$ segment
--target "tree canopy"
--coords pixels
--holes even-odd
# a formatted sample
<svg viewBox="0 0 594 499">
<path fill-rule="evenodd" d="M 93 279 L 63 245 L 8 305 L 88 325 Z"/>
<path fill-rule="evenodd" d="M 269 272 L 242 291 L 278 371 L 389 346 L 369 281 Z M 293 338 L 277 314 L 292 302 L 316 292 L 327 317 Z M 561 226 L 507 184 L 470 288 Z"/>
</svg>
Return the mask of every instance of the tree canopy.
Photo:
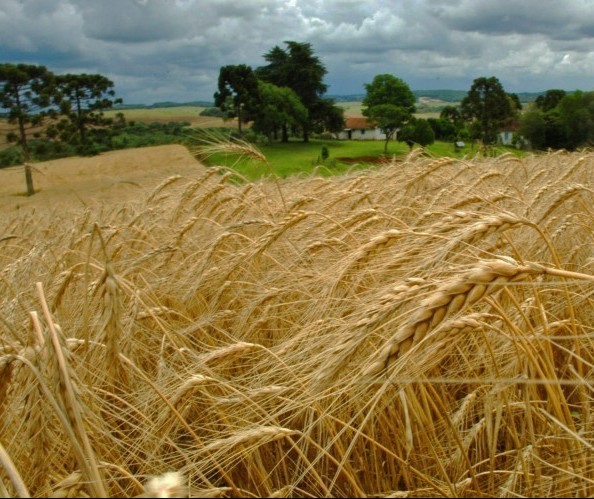
<svg viewBox="0 0 594 499">
<path fill-rule="evenodd" d="M 479 139 L 486 145 L 494 144 L 497 139 L 497 134 L 501 127 L 513 116 L 514 110 L 511 104 L 512 101 L 497 78 L 495 77 L 482 77 L 475 79 L 468 93 L 461 103 L 461 114 L 470 124 L 471 130 L 475 138 Z"/>
<path fill-rule="evenodd" d="M 243 108 L 252 107 L 259 97 L 259 91 L 258 80 L 252 68 L 244 64 L 239 65 L 231 65 L 223 66 L 220 70 L 218 81 L 218 92 L 214 93 L 215 104 L 230 117 L 237 117 L 239 133 L 242 134 L 242 123 L 248 121 L 250 114 L 241 112 Z"/>
<path fill-rule="evenodd" d="M 435 133 L 428 120 L 413 117 L 401 131 L 397 140 L 406 142 L 410 149 L 412 150 L 414 143 L 424 147 L 435 142 Z"/>
<path fill-rule="evenodd" d="M 362 103 L 364 116 L 375 122 L 385 135 L 384 152 L 387 152 L 388 142 L 394 137 L 398 130 L 410 120 L 415 110 L 415 96 L 406 83 L 402 80 L 390 74 L 381 74 L 375 76 L 371 84 L 365 84 L 366 95 Z"/>
<path fill-rule="evenodd" d="M 61 114 L 66 117 L 56 126 L 63 139 L 68 142 L 78 144 L 80 152 L 86 152 L 92 141 L 88 134 L 91 127 L 95 135 L 101 133 L 112 124 L 112 120 L 104 118 L 104 111 L 123 101 L 115 98 L 114 83 L 104 76 L 99 74 L 65 74 L 56 77 L 57 91 L 56 101 L 59 105 Z"/>
<path fill-rule="evenodd" d="M 337 117 L 337 112 L 331 109 L 333 104 L 329 101 L 322 105 L 323 97 L 328 87 L 323 80 L 328 71 L 314 52 L 311 44 L 292 41 L 286 41 L 286 50 L 276 46 L 263 56 L 268 65 L 257 68 L 256 75 L 265 82 L 271 83 L 279 87 L 287 87 L 293 90 L 308 111 L 308 119 L 302 128 L 304 142 L 308 141 L 310 131 L 318 124 L 325 121 L 331 114 L 330 122 Z"/>
<path fill-rule="evenodd" d="M 286 48 L 275 46 L 263 56 L 267 64 L 254 70 L 245 64 L 224 66 L 220 69 L 218 85 L 218 91 L 214 94 L 216 106 L 226 112 L 229 117 L 238 117 L 240 134 L 242 122 L 253 121 L 253 127 L 256 132 L 265 134 L 270 139 L 277 136 L 280 130 L 282 142 L 288 141 L 289 131 L 300 132 L 306 143 L 312 131 L 320 132 L 326 130 L 334 132 L 342 129 L 344 125 L 343 111 L 334 105 L 333 101 L 323 97 L 327 89 L 324 79 L 327 72 L 325 67 L 315 54 L 311 44 L 285 40 Z"/>
<path fill-rule="evenodd" d="M 286 131 L 288 127 L 303 127 L 308 119 L 308 112 L 294 91 L 287 87 L 280 87 L 263 81 L 259 81 L 259 100 L 256 106 L 250 110 L 250 114 L 253 120 L 253 129 L 258 133 L 264 133 L 271 142 L 275 133 L 280 129 Z"/>
<path fill-rule="evenodd" d="M 520 134 L 531 142 L 532 147 L 539 149 L 549 148 L 574 150 L 580 147 L 591 145 L 594 141 L 594 92 L 576 91 L 572 93 L 567 93 L 563 90 L 553 89 L 548 91 L 537 99 L 531 108 L 520 117 Z"/>
</svg>

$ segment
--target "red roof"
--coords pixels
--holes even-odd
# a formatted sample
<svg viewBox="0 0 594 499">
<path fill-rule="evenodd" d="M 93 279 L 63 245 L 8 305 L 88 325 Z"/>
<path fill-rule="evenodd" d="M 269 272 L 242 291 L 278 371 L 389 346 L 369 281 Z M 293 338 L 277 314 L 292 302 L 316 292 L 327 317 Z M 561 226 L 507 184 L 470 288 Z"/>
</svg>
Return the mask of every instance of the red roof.
<svg viewBox="0 0 594 499">
<path fill-rule="evenodd" d="M 358 130 L 375 128 L 375 123 L 371 121 L 364 117 L 348 117 L 345 121 L 345 129 L 354 129 Z"/>
</svg>

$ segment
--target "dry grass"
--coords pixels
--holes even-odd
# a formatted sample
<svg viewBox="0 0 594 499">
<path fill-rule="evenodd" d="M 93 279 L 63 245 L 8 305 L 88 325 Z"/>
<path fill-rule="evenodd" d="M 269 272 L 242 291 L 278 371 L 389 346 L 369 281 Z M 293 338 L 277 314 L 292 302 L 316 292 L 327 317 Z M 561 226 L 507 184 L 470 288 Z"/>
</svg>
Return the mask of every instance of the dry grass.
<svg viewBox="0 0 594 499">
<path fill-rule="evenodd" d="M 585 497 L 594 495 L 594 423 L 592 382 L 594 375 L 594 216 L 591 174 L 594 154 L 585 151 L 516 159 L 437 160 L 416 155 L 377 170 L 328 179 L 314 177 L 241 184 L 228 169 L 162 170 L 132 194 L 91 205 L 83 183 L 76 183 L 77 197 L 46 205 L 35 195 L 26 209 L 3 211 L 0 228 L 0 495 L 80 497 L 88 496 L 331 497 Z"/>
</svg>

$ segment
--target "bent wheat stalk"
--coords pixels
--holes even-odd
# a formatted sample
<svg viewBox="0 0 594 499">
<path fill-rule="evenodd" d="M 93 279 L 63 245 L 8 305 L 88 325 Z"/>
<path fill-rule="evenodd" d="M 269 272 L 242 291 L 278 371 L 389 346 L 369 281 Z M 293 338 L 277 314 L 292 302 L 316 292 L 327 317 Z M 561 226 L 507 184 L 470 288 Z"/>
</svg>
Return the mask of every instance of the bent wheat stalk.
<svg viewBox="0 0 594 499">
<path fill-rule="evenodd" d="M 20 474 L 16 468 L 12 460 L 1 443 L 0 444 L 0 463 L 4 469 L 10 480 L 18 496 L 22 498 L 27 498 L 31 497 L 25 484 Z"/>
<path fill-rule="evenodd" d="M 421 303 L 420 307 L 407 323 L 400 327 L 396 333 L 380 353 L 378 358 L 365 370 L 364 374 L 373 376 L 382 372 L 401 355 L 423 339 L 429 331 L 441 323 L 445 318 L 464 311 L 487 295 L 492 293 L 508 283 L 521 280 L 529 275 L 545 274 L 575 280 L 584 280 L 594 282 L 594 276 L 550 267 L 533 262 L 522 265 L 517 264 L 513 259 L 505 257 L 499 259 L 482 261 L 474 268 L 468 271 L 457 278 L 443 283 L 437 290 Z"/>
<path fill-rule="evenodd" d="M 405 324 L 401 326 L 385 347 L 381 351 L 378 357 L 364 372 L 368 375 L 375 375 L 383 371 L 402 354 L 424 338 L 429 331 L 437 326 L 447 317 L 460 313 L 479 301 L 486 295 L 492 293 L 504 284 L 522 279 L 528 275 L 547 273 L 544 266 L 532 265 L 520 265 L 511 259 L 505 259 L 487 260 L 481 261 L 478 265 L 454 279 L 447 281 L 421 303 L 420 307 Z"/>
</svg>

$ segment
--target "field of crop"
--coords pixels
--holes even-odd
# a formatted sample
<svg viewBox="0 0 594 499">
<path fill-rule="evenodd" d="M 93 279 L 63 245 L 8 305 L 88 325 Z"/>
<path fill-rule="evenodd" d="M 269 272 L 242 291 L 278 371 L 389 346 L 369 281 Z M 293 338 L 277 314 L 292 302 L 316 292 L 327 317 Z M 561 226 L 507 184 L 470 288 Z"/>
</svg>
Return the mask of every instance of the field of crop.
<svg viewBox="0 0 594 499">
<path fill-rule="evenodd" d="M 147 123 L 156 122 L 166 123 L 167 122 L 178 122 L 182 121 L 189 122 L 194 127 L 204 128 L 217 127 L 235 127 L 237 126 L 232 120 L 226 121 L 221 118 L 202 116 L 199 113 L 206 108 L 197 106 L 177 106 L 175 107 L 151 108 L 125 109 L 123 110 L 111 110 L 104 113 L 108 117 L 115 117 L 117 113 L 122 112 L 127 121 L 134 121 Z"/>
<path fill-rule="evenodd" d="M 251 497 L 591 497 L 594 493 L 594 355 L 593 152 L 557 153 L 520 159 L 511 155 L 474 160 L 422 157 L 418 151 L 399 162 L 328 179 L 315 175 L 244 182 L 231 170 L 193 166 L 174 174 L 163 157 L 161 179 L 150 149 L 138 151 L 132 180 L 124 164 L 108 177 L 110 187 L 124 180 L 143 187 L 97 204 L 90 204 L 101 178 L 76 183 L 73 201 L 50 197 L 50 186 L 16 208 L 13 189 L 1 182 L 0 199 L 8 203 L 0 213 L 0 496 L 155 496 L 161 487 L 178 496 Z M 85 167 L 66 175 L 58 164 L 43 173 L 70 179 L 90 173 Z M 150 166 L 150 180 L 142 176 L 143 157 Z M 257 159 L 260 153 L 246 146 L 244 153 Z"/>
</svg>

